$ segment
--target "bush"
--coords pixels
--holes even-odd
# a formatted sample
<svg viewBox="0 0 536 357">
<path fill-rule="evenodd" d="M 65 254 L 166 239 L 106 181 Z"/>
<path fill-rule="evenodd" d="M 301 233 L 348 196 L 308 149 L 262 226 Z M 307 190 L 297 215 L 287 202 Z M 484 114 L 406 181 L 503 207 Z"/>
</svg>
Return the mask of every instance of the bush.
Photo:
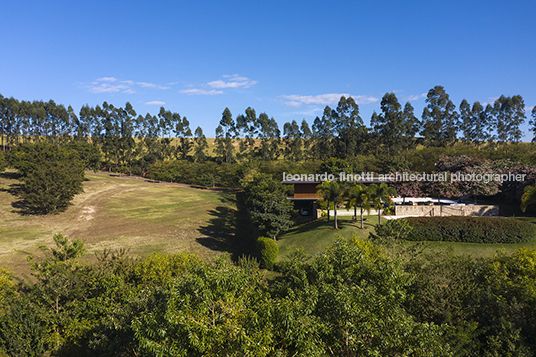
<svg viewBox="0 0 536 357">
<path fill-rule="evenodd" d="M 277 244 L 273 239 L 266 237 L 259 237 L 257 240 L 257 246 L 259 257 L 261 264 L 261 268 L 272 269 L 274 264 L 277 259 L 278 254 L 279 250 Z"/>
<path fill-rule="evenodd" d="M 26 144 L 19 146 L 14 154 L 14 165 L 18 170 L 21 176 L 20 180 L 24 182 L 22 186 L 22 197 L 25 201 L 27 211 L 34 213 L 57 213 L 65 210 L 76 194 L 83 192 L 84 168 L 85 164 L 81 161 L 77 152 L 60 146 L 44 142 L 32 144 Z"/>
<path fill-rule="evenodd" d="M 451 216 L 449 217 L 411 217 L 406 219 L 413 227 L 412 233 L 407 238 L 408 240 L 419 241 L 440 241 L 457 242 L 480 243 L 515 243 L 528 242 L 536 237 L 536 226 L 528 222 L 512 219 L 485 217 L 473 217 Z"/>
<path fill-rule="evenodd" d="M 4 171 L 5 170 L 7 165 L 6 162 L 4 154 L 1 150 L 0 152 L 0 173 Z"/>
</svg>

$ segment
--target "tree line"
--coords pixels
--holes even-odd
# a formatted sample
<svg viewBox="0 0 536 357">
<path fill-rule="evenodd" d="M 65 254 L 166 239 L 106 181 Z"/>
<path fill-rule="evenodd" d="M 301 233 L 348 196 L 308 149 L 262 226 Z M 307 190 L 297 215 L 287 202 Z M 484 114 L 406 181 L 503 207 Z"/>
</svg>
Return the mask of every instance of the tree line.
<svg viewBox="0 0 536 357">
<path fill-rule="evenodd" d="M 138 115 L 130 103 L 118 108 L 106 102 L 94 107 L 84 105 L 77 115 L 71 106 L 66 107 L 53 101 L 21 101 L 0 96 L 1 145 L 4 152 L 21 142 L 46 140 L 56 144 L 71 141 L 86 141 L 100 147 L 107 168 L 127 172 L 145 172 L 150 165 L 160 160 L 173 159 L 186 159 L 196 162 L 211 160 L 230 163 L 250 159 L 272 161 L 282 157 L 292 161 L 315 159 L 325 160 L 331 157 L 345 158 L 368 154 L 392 156 L 420 144 L 430 147 L 445 147 L 461 141 L 470 145 L 515 143 L 520 142 L 523 133 L 519 127 L 526 121 L 524 100 L 520 95 L 498 97 L 493 104 L 470 103 L 464 98 L 457 109 L 442 86 L 436 86 L 429 90 L 421 118 L 417 118 L 409 101 L 403 107 L 394 93 L 386 93 L 380 103 L 380 112 L 373 112 L 369 127 L 364 124 L 359 112 L 359 107 L 352 97 L 341 97 L 335 109 L 327 105 L 321 117 L 316 117 L 311 126 L 304 119 L 300 124 L 295 120 L 284 123 L 281 130 L 276 120 L 265 113 L 258 114 L 250 107 L 234 118 L 229 108 L 225 108 L 215 133 L 214 152 L 209 154 L 209 146 L 203 129 L 198 126 L 193 132 L 187 118 L 162 107 L 157 115 Z M 532 111 L 531 130 L 536 135 L 536 107 Z"/>
</svg>

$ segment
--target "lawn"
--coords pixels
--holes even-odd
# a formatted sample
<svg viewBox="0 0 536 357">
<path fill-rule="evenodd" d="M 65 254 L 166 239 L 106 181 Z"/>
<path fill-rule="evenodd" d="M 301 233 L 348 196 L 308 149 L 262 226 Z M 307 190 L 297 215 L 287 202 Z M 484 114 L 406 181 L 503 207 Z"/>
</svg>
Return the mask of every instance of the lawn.
<svg viewBox="0 0 536 357">
<path fill-rule="evenodd" d="M 294 227 L 286 233 L 278 238 L 279 256 L 279 260 L 284 259 L 297 248 L 302 247 L 308 255 L 312 255 L 323 252 L 328 247 L 329 247 L 336 241 L 342 237 L 346 238 L 355 235 L 362 238 L 368 237 L 369 232 L 374 230 L 374 226 L 379 222 L 377 216 L 365 216 L 364 229 L 360 229 L 360 219 L 354 223 L 351 216 L 340 216 L 338 219 L 339 230 L 334 230 L 333 216 L 328 223 L 326 216 L 319 219 L 298 225 Z"/>
<path fill-rule="evenodd" d="M 374 227 L 378 222 L 378 218 L 375 216 L 366 216 L 365 229 L 360 229 L 360 221 L 353 222 L 351 216 L 343 216 L 338 218 L 340 230 L 334 230 L 333 218 L 328 224 L 326 217 L 306 223 L 301 224 L 294 227 L 289 231 L 278 239 L 279 255 L 278 260 L 284 260 L 297 248 L 303 248 L 306 253 L 311 256 L 322 252 L 329 247 L 340 238 L 347 238 L 353 235 L 362 238 L 367 238 L 370 232 L 374 232 Z M 469 255 L 473 257 L 488 257 L 494 254 L 498 249 L 503 249 L 510 253 L 520 248 L 524 247 L 531 248 L 536 247 L 536 239 L 530 242 L 514 244 L 489 244 L 467 243 L 445 242 L 423 242 L 422 247 L 426 251 L 432 252 L 436 251 L 449 250 L 458 255 Z M 399 250 L 404 250 L 416 244 L 415 242 L 403 241 L 398 247 Z M 521 219 L 533 222 L 535 221 L 534 217 L 518 217 Z M 382 217 L 382 223 L 386 221 Z"/>
<path fill-rule="evenodd" d="M 134 256 L 144 256 L 154 251 L 169 253 L 187 250 L 209 259 L 221 254 L 234 255 L 249 247 L 239 243 L 247 238 L 247 230 L 240 226 L 245 224 L 237 208 L 237 194 L 233 192 L 217 192 L 167 184 L 160 184 L 96 174 L 86 174 L 83 193 L 76 196 L 71 205 L 66 211 L 57 215 L 34 216 L 21 213 L 17 206 L 18 198 L 15 194 L 18 182 L 13 172 L 0 173 L 0 266 L 6 266 L 17 273 L 28 273 L 28 265 L 25 260 L 27 255 L 36 253 L 39 245 L 52 245 L 52 234 L 60 232 L 71 238 L 79 238 L 87 242 L 85 259 L 93 260 L 94 254 L 103 250 L 125 248 Z"/>
</svg>

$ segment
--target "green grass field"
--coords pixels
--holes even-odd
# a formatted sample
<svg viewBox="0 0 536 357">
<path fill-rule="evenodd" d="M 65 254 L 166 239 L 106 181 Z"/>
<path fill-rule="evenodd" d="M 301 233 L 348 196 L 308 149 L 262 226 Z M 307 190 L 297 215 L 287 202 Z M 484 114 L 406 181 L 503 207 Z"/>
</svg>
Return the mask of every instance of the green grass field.
<svg viewBox="0 0 536 357">
<path fill-rule="evenodd" d="M 169 253 L 188 250 L 197 253 L 202 257 L 211 259 L 220 254 L 239 254 L 241 249 L 246 249 L 243 244 L 238 244 L 236 240 L 246 239 L 244 235 L 236 232 L 248 232 L 240 227 L 243 222 L 237 208 L 237 195 L 233 192 L 217 192 L 173 185 L 151 183 L 124 178 L 111 177 L 97 174 L 87 174 L 83 193 L 76 196 L 71 205 L 66 211 L 57 215 L 34 216 L 22 214 L 16 207 L 19 199 L 13 192 L 19 184 L 13 172 L 0 173 L 0 266 L 5 266 L 16 272 L 28 273 L 27 255 L 36 253 L 39 245 L 53 246 L 52 235 L 59 232 L 71 238 L 80 238 L 86 242 L 86 259 L 93 260 L 94 253 L 109 249 L 127 248 L 133 256 L 144 256 L 154 251 Z"/>
<path fill-rule="evenodd" d="M 338 218 L 340 230 L 334 230 L 333 217 L 328 224 L 326 217 L 296 226 L 278 239 L 279 255 L 278 260 L 284 260 L 297 248 L 303 248 L 306 254 L 310 256 L 323 252 L 340 238 L 348 238 L 354 235 L 360 238 L 367 238 L 370 232 L 374 232 L 374 227 L 378 222 L 377 216 L 367 216 L 364 225 L 365 229 L 360 229 L 360 221 L 353 222 L 351 216 L 343 216 Z M 503 249 L 510 253 L 522 247 L 536 247 L 536 239 L 530 242 L 515 244 L 489 244 L 467 243 L 445 242 L 424 242 L 421 247 L 426 251 L 433 252 L 443 250 L 450 250 L 453 254 L 460 255 L 469 255 L 473 257 L 488 257 L 494 254 L 498 249 Z M 410 247 L 414 246 L 416 242 L 402 241 L 398 247 L 399 251 L 405 250 Z M 534 221 L 534 217 L 524 217 L 520 219 Z M 383 218 L 381 222 L 386 222 Z"/>
</svg>

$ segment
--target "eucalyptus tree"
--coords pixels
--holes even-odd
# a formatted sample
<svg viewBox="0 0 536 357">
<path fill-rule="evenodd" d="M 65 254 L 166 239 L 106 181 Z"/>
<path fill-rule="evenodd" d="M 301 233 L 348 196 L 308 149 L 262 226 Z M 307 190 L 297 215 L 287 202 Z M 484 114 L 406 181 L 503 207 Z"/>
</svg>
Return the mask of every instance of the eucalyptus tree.
<svg viewBox="0 0 536 357">
<path fill-rule="evenodd" d="M 299 126 L 295 120 L 291 121 L 284 124 L 283 130 L 284 134 L 283 141 L 285 145 L 284 151 L 284 155 L 285 159 L 297 162 L 303 160 L 303 143 L 302 134 Z"/>
<path fill-rule="evenodd" d="M 529 123 L 531 126 L 530 130 L 533 134 L 533 137 L 532 142 L 535 143 L 536 141 L 536 106 L 534 106 L 531 114 L 532 118 L 529 122 Z"/>
<path fill-rule="evenodd" d="M 236 135 L 236 129 L 234 121 L 232 117 L 231 111 L 226 107 L 222 114 L 222 118 L 219 125 L 216 129 L 216 138 L 215 142 L 216 148 L 216 152 L 221 162 L 232 163 L 234 159 L 234 151 L 233 140 Z"/>
<path fill-rule="evenodd" d="M 303 139 L 303 145 L 304 153 L 303 157 L 306 159 L 311 158 L 310 147 L 311 149 L 312 141 L 312 133 L 310 128 L 306 120 L 304 119 L 303 118 L 300 128 L 301 135 Z"/>
<path fill-rule="evenodd" d="M 469 142 L 480 143 L 485 142 L 490 139 L 491 136 L 489 132 L 490 124 L 492 124 L 493 108 L 489 104 L 484 108 L 479 101 L 474 102 L 472 108 L 464 98 L 460 105 L 460 115 L 461 127 L 463 134 L 463 138 L 465 142 Z"/>
<path fill-rule="evenodd" d="M 322 118 L 316 117 L 313 124 L 312 129 L 313 149 L 313 156 L 321 160 L 325 160 L 335 155 L 334 141 L 335 133 L 335 125 L 333 121 L 334 116 L 330 107 L 326 106 L 323 113 Z"/>
<path fill-rule="evenodd" d="M 418 119 L 414 114 L 414 109 L 410 102 L 406 102 L 402 114 L 403 126 L 404 134 L 402 142 L 402 148 L 407 149 L 415 147 L 415 138 L 416 134 L 420 131 L 421 125 L 420 121 Z"/>
<path fill-rule="evenodd" d="M 435 146 L 445 146 L 456 142 L 459 125 L 459 116 L 455 109 L 455 106 L 452 102 L 442 86 L 436 86 L 428 91 L 426 100 L 427 106 L 423 109 L 422 120 L 422 129 L 421 133 L 429 144 Z"/>
<path fill-rule="evenodd" d="M 366 133 L 366 129 L 359 114 L 359 107 L 352 97 L 345 98 L 344 96 L 341 96 L 336 109 L 331 112 L 332 119 L 331 119 L 337 134 L 334 141 L 335 153 L 336 151 L 338 157 L 343 158 L 354 155 L 359 152 L 365 139 Z"/>
<path fill-rule="evenodd" d="M 400 150 L 403 145 L 404 137 L 406 133 L 406 129 L 404 126 L 403 115 L 401 107 L 395 94 L 393 93 L 386 93 L 383 97 L 381 103 L 381 112 L 374 121 L 375 125 L 375 132 L 378 136 L 378 140 L 387 150 L 387 154 L 388 158 L 391 154 L 395 154 Z"/>
<path fill-rule="evenodd" d="M 515 95 L 511 97 L 506 97 L 503 95 L 494 102 L 493 110 L 494 112 L 495 126 L 497 134 L 497 140 L 501 143 L 512 142 L 517 143 L 521 140 L 522 134 L 520 127 L 520 125 L 524 123 L 525 119 L 525 105 L 521 95 Z"/>
<path fill-rule="evenodd" d="M 2 97 L 1 99 L 2 101 L 1 114 L 2 136 L 2 149 L 5 153 L 6 149 L 6 146 L 13 147 L 18 140 L 19 119 L 20 105 L 19 101 L 13 98 L 6 98 Z"/>
<path fill-rule="evenodd" d="M 160 134 L 158 136 L 158 140 L 162 154 L 163 158 L 171 158 L 173 149 L 171 146 L 172 139 L 171 138 L 171 134 L 173 131 L 173 113 L 168 110 L 166 111 L 164 107 L 160 107 L 160 110 L 158 114 L 158 126 Z"/>
<path fill-rule="evenodd" d="M 179 113 L 174 113 L 173 117 L 180 119 L 176 121 L 175 132 L 177 136 L 178 134 L 179 140 L 179 144 L 177 148 L 177 156 L 182 159 L 186 159 L 193 147 L 192 134 L 189 121 L 188 121 L 187 117 L 183 117 L 181 122 Z"/>
<path fill-rule="evenodd" d="M 277 160 L 278 156 L 279 156 L 280 132 L 278 125 L 274 118 L 269 118 L 266 113 L 261 113 L 257 120 L 257 127 L 258 137 L 260 140 L 260 146 L 258 149 L 258 153 L 261 159 L 265 161 L 272 161 Z"/>
<path fill-rule="evenodd" d="M 256 113 L 254 109 L 249 106 L 245 111 L 245 115 L 243 114 L 237 116 L 236 121 L 236 126 L 237 136 L 240 136 L 239 143 L 239 153 L 240 157 L 244 158 L 252 155 L 255 147 L 255 139 L 257 135 L 257 118 Z"/>
<path fill-rule="evenodd" d="M 195 131 L 195 136 L 194 140 L 195 144 L 194 151 L 194 161 L 197 162 L 201 163 L 205 161 L 208 157 L 207 156 L 206 151 L 209 147 L 205 136 L 201 127 L 199 125 Z"/>
<path fill-rule="evenodd" d="M 117 112 L 119 129 L 119 135 L 118 146 L 120 164 L 131 171 L 133 156 L 136 144 L 134 138 L 134 128 L 136 121 L 136 113 L 131 104 L 127 102 L 124 108 L 117 108 Z"/>
</svg>

